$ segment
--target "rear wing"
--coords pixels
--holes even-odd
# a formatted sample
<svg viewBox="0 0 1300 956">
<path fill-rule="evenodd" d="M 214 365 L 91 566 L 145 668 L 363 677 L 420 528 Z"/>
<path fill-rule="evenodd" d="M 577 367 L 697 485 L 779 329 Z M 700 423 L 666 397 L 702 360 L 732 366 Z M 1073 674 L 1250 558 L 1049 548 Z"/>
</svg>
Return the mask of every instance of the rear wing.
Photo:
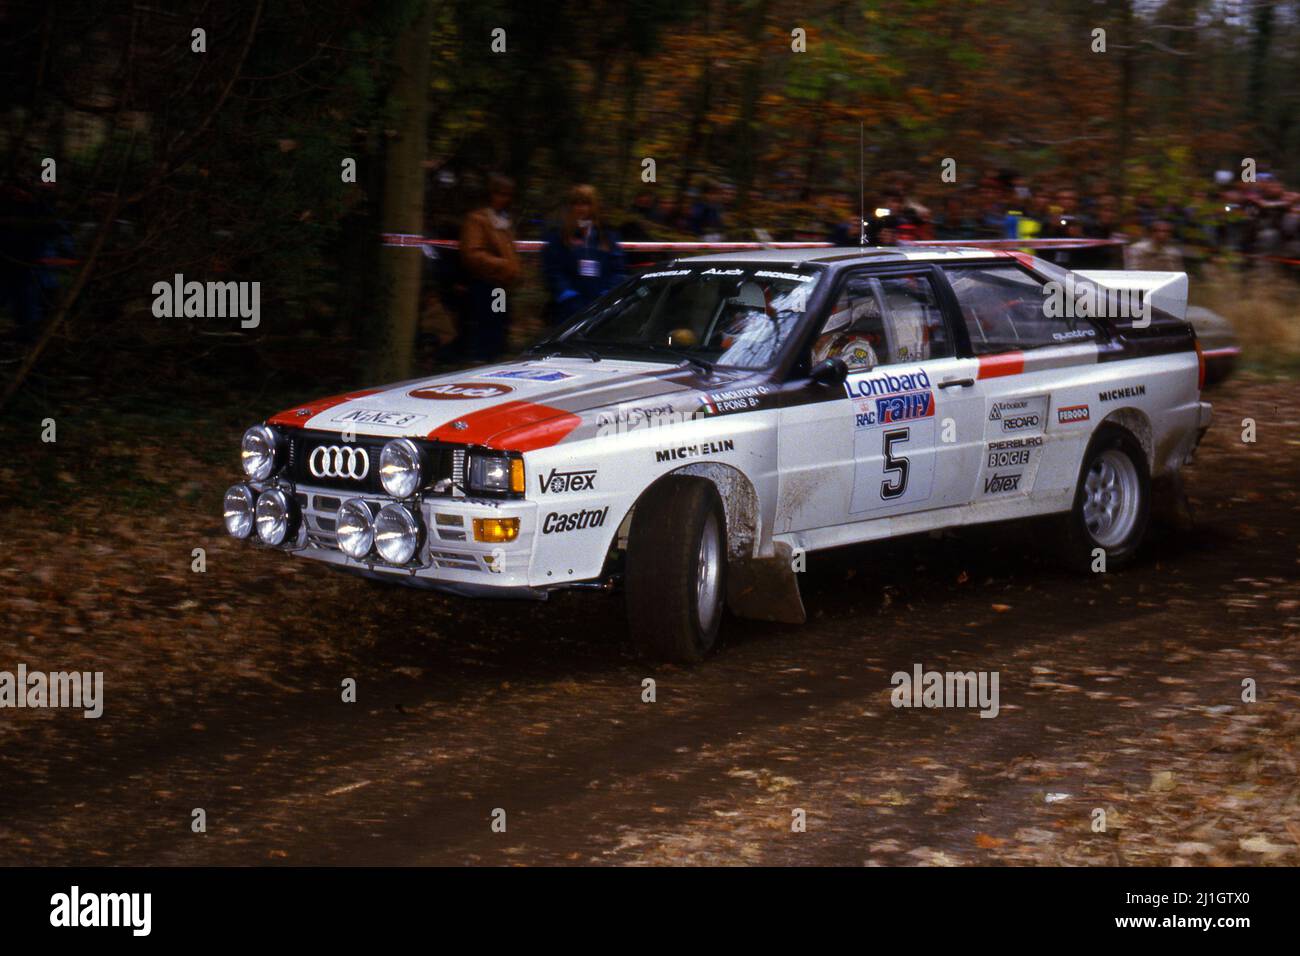
<svg viewBox="0 0 1300 956">
<path fill-rule="evenodd" d="M 1171 272 L 1109 270 L 1078 270 L 1076 274 L 1104 288 L 1130 294 L 1136 293 L 1142 306 L 1149 304 L 1151 310 L 1158 310 L 1173 318 L 1185 322 L 1187 318 L 1188 278 L 1186 273 Z"/>
</svg>

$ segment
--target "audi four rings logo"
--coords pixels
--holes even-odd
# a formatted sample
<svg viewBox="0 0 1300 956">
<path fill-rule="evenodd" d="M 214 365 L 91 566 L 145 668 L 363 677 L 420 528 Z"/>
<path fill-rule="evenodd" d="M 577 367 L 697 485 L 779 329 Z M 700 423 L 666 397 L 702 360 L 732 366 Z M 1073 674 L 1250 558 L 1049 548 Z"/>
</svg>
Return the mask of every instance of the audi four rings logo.
<svg viewBox="0 0 1300 956">
<path fill-rule="evenodd" d="M 318 446 L 310 454 L 308 462 L 310 473 L 317 477 L 349 478 L 356 480 L 363 480 L 368 475 L 370 460 L 365 448 L 345 446 Z"/>
</svg>

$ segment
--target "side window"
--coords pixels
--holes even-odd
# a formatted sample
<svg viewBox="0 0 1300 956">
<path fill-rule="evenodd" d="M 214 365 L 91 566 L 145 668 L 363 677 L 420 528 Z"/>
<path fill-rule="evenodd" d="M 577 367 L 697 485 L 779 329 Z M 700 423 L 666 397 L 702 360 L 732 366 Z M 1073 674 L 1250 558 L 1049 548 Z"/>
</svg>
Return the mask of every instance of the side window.
<svg viewBox="0 0 1300 956">
<path fill-rule="evenodd" d="M 848 279 L 813 347 L 812 364 L 833 357 L 842 358 L 851 370 L 861 370 L 878 366 L 918 362 L 933 358 L 951 357 L 954 352 L 931 279 L 928 275 L 879 277 L 853 276 Z"/>
<path fill-rule="evenodd" d="M 975 354 L 986 354 L 1095 340 L 1097 331 L 1088 320 L 1060 315 L 1061 309 L 1050 309 L 1043 284 L 1033 276 L 1013 266 L 950 268 L 945 270 L 957 299 Z"/>
</svg>

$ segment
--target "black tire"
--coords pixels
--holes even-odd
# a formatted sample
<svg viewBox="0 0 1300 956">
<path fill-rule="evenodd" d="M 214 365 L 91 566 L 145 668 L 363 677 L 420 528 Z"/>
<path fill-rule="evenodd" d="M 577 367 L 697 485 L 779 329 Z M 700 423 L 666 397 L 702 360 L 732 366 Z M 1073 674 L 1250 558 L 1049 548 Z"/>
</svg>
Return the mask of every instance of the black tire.
<svg viewBox="0 0 1300 956">
<path fill-rule="evenodd" d="M 1141 545 L 1149 525 L 1151 505 L 1151 482 L 1145 453 L 1131 433 L 1115 425 L 1104 424 L 1098 428 L 1083 458 L 1071 511 L 1063 517 L 1062 556 L 1067 565 L 1079 571 L 1092 571 L 1095 559 L 1094 550 L 1100 547 L 1105 553 L 1106 571 L 1116 570 L 1131 562 Z M 1107 508 L 1106 501 L 1117 501 L 1113 509 Z M 1106 518 L 1111 512 L 1124 517 Z"/>
<path fill-rule="evenodd" d="M 626 559 L 625 594 L 631 635 L 638 648 L 649 657 L 673 662 L 694 663 L 704 659 L 717 645 L 726 591 L 726 538 L 724 513 L 713 485 L 705 479 L 671 476 L 654 484 L 637 503 L 631 523 Z M 700 566 L 708 564 L 708 571 L 702 575 Z"/>
</svg>

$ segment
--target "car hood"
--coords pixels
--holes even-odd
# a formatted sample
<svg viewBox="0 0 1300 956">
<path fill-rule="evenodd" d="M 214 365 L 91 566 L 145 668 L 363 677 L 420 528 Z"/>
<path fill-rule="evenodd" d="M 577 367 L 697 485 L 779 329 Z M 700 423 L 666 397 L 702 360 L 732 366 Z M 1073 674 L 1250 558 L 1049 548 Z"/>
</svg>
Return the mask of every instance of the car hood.
<svg viewBox="0 0 1300 956">
<path fill-rule="evenodd" d="M 421 378 L 376 389 L 366 389 L 302 404 L 273 416 L 267 423 L 286 427 L 387 437 L 415 437 L 523 451 L 547 446 L 561 441 L 583 423 L 583 413 L 671 395 L 696 406 L 707 390 L 726 388 L 740 378 L 741 373 L 717 371 L 704 382 L 690 366 L 608 359 L 596 362 L 583 358 L 550 358 L 512 362 Z"/>
</svg>

